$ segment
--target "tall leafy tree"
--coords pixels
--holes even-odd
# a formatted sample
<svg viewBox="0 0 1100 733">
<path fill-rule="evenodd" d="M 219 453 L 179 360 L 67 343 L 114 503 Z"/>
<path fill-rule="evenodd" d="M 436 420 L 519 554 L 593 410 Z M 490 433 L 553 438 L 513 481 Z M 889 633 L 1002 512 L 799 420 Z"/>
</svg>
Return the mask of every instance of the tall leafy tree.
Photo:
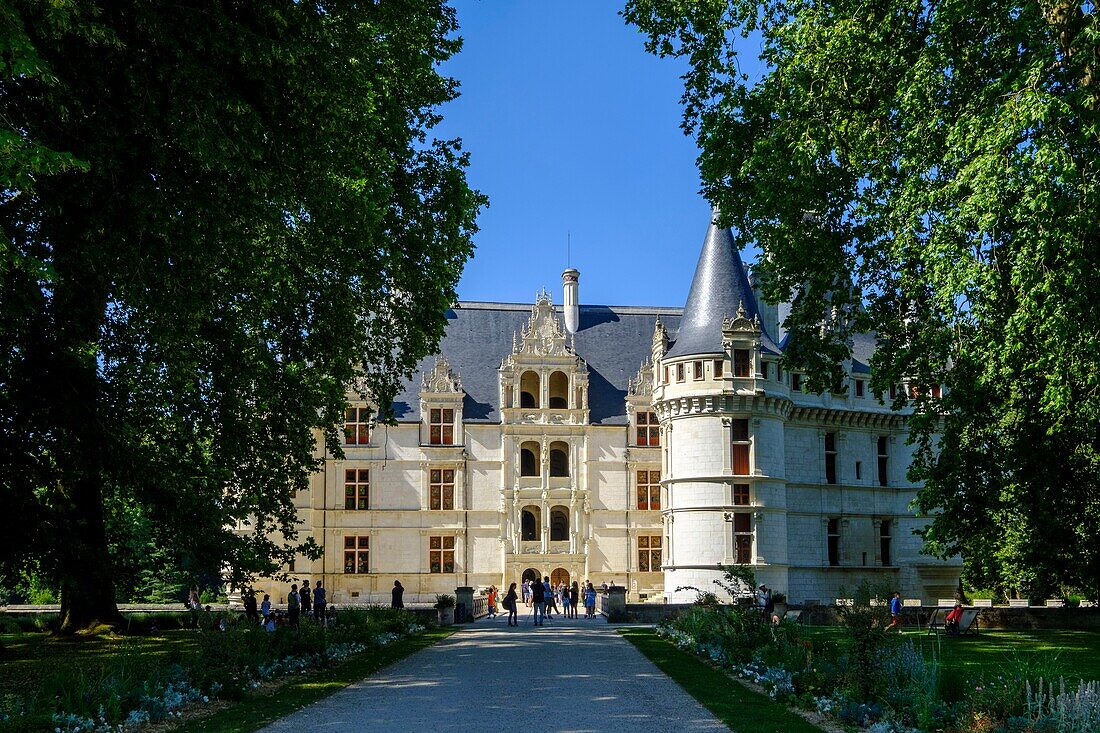
<svg viewBox="0 0 1100 733">
<path fill-rule="evenodd" d="M 1073 586 L 1097 595 L 1100 580 L 1100 318 L 1100 77 L 1100 37 L 1095 4 L 1045 0 L 1033 3 L 994 0 L 810 2 L 806 0 L 628 0 L 624 16 L 647 34 L 649 51 L 686 60 L 684 128 L 698 140 L 704 191 L 737 230 L 740 243 L 758 245 L 764 253 L 760 266 L 770 298 L 796 296 L 789 320 L 791 365 L 811 369 L 817 389 L 834 384 L 855 330 L 874 330 L 880 341 L 873 363 L 875 388 L 904 382 L 918 412 L 911 425 L 920 450 L 912 475 L 926 483 L 916 504 L 935 517 L 925 536 L 927 549 L 941 555 L 963 553 L 973 582 L 1039 594 Z M 760 56 L 765 70 L 750 78 L 738 64 L 744 53 Z M 949 388 L 943 400 L 931 397 L 936 383 Z"/>
<path fill-rule="evenodd" d="M 436 348 L 484 199 L 467 185 L 461 144 L 432 135 L 441 104 L 457 96 L 457 83 L 439 74 L 438 65 L 459 49 L 454 12 L 441 0 L 337 1 L 258 0 L 158 2 L 18 0 L 0 3 L 0 452 L 0 505 L 11 513 L 0 536 L 0 571 L 14 577 L 30 568 L 60 585 L 64 629 L 117 617 L 115 579 L 108 547 L 156 547 L 170 563 L 194 573 L 227 570 L 236 580 L 275 570 L 289 559 L 298 534 L 291 498 L 317 466 L 314 435 L 320 429 L 330 450 L 339 451 L 334 427 L 342 418 L 349 384 L 387 405 L 403 374 Z M 129 525 L 140 527 L 139 539 L 123 537 Z"/>
</svg>

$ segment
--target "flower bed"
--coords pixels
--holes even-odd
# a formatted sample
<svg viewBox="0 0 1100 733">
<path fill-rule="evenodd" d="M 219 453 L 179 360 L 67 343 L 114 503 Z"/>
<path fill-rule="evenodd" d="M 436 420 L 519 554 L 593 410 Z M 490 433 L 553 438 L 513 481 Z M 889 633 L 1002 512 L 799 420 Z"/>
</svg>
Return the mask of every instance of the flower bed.
<svg viewBox="0 0 1100 733">
<path fill-rule="evenodd" d="M 1067 689 L 1064 682 L 1050 683 L 1052 670 L 1007 660 L 995 676 L 966 678 L 925 655 L 910 641 L 886 629 L 890 619 L 884 605 L 870 604 L 873 593 L 861 587 L 852 606 L 841 610 L 844 637 L 841 644 L 809 640 L 801 627 L 791 623 L 768 624 L 754 610 L 706 603 L 658 626 L 657 633 L 679 647 L 763 688 L 771 698 L 805 710 L 812 710 L 839 725 L 879 733 L 911 733 L 937 731 L 993 733 L 1081 733 L 1100 730 L 1100 683 L 1086 683 Z"/>
<path fill-rule="evenodd" d="M 58 733 L 80 733 L 136 730 L 145 725 L 183 717 L 185 709 L 217 700 L 236 700 L 264 683 L 329 667 L 353 656 L 379 649 L 425 630 L 413 614 L 398 609 L 344 610 L 328 629 L 304 619 L 300 632 L 285 627 L 271 633 L 241 622 L 231 623 L 225 632 L 209 631 L 198 634 L 198 652 L 192 658 L 161 666 L 151 665 L 122 651 L 107 667 L 90 672 L 85 669 L 74 670 L 70 678 L 52 682 L 49 689 L 32 691 L 25 697 L 6 695 L 0 702 L 0 731 L 49 730 Z"/>
</svg>

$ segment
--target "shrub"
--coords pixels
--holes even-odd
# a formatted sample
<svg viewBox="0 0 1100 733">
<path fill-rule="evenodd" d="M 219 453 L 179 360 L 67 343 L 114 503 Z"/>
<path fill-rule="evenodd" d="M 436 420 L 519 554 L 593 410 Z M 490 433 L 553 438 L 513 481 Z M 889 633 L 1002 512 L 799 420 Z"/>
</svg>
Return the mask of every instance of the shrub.
<svg viewBox="0 0 1100 733">
<path fill-rule="evenodd" d="M 861 582 L 852 595 L 852 604 L 848 606 L 839 606 L 837 610 L 841 625 L 849 641 L 847 652 L 847 682 L 857 700 L 868 701 L 878 698 L 882 689 L 882 678 L 879 668 L 888 647 L 897 643 L 896 638 L 886 630 L 891 619 L 888 608 L 884 603 L 872 604 L 872 600 L 878 601 L 889 596 L 889 589 L 884 586 L 873 584 L 866 580 Z"/>
</svg>

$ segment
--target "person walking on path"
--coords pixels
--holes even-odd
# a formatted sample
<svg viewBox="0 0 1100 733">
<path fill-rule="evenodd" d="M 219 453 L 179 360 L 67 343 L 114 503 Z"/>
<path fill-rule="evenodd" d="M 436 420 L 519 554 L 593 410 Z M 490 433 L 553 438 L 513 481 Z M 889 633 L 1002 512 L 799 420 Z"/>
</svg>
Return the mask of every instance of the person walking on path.
<svg viewBox="0 0 1100 733">
<path fill-rule="evenodd" d="M 312 592 L 310 588 L 310 582 L 307 578 L 303 583 L 302 589 L 300 591 L 300 597 L 302 614 L 308 618 L 312 616 Z"/>
<path fill-rule="evenodd" d="M 257 608 L 257 602 L 256 595 L 253 589 L 249 589 L 245 594 L 243 599 L 246 618 L 250 625 L 259 625 L 259 616 Z"/>
<path fill-rule="evenodd" d="M 569 597 L 570 617 L 576 620 L 580 594 L 579 587 L 577 581 L 573 581 L 569 591 Z"/>
<path fill-rule="evenodd" d="M 260 608 L 265 626 L 271 616 L 271 603 L 269 594 L 264 594 L 264 595 Z"/>
<path fill-rule="evenodd" d="M 199 626 L 199 615 L 201 608 L 201 601 L 198 588 L 197 586 L 192 586 L 189 595 L 187 605 L 189 609 L 191 618 L 191 629 L 198 630 Z"/>
<path fill-rule="evenodd" d="M 522 588 L 523 600 L 524 604 L 529 607 L 531 606 L 531 595 L 530 580 L 524 580 L 522 584 Z"/>
<path fill-rule="evenodd" d="M 595 617 L 596 593 L 594 588 L 591 582 L 588 582 L 585 594 L 586 619 Z"/>
<path fill-rule="evenodd" d="M 508 612 L 508 626 L 518 626 L 517 605 L 518 598 L 516 590 L 516 583 L 511 583 L 503 602 L 503 606 Z"/>
<path fill-rule="evenodd" d="M 391 608 L 404 608 L 403 599 L 403 587 L 399 581 L 395 580 L 394 582 L 394 586 L 391 593 Z"/>
<path fill-rule="evenodd" d="M 900 592 L 895 592 L 890 602 L 890 611 L 892 619 L 887 629 L 892 629 L 897 628 L 900 632 L 901 626 L 902 601 L 901 601 Z"/>
<path fill-rule="evenodd" d="M 297 584 L 292 584 L 290 594 L 289 592 L 287 599 L 288 623 L 289 627 L 300 631 L 301 598 L 299 593 Z"/>
<path fill-rule="evenodd" d="M 538 582 L 531 582 L 531 600 L 533 607 L 533 626 L 542 626 L 545 618 L 545 590 L 543 585 Z"/>
<path fill-rule="evenodd" d="M 322 581 L 318 579 L 313 592 L 313 598 L 314 614 L 323 626 L 327 626 L 327 620 L 326 616 L 327 610 L 327 591 L 322 585 Z"/>
</svg>

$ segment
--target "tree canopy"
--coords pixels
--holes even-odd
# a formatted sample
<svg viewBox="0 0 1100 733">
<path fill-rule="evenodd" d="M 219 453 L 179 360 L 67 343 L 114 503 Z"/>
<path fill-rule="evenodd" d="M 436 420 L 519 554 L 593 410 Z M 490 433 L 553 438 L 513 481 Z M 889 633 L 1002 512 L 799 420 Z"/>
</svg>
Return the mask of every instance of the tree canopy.
<svg viewBox="0 0 1100 733">
<path fill-rule="evenodd" d="M 1040 595 L 1075 587 L 1096 597 L 1100 583 L 1100 317 L 1098 169 L 1100 162 L 1100 32 L 1094 3 L 905 0 L 874 3 L 791 0 L 628 0 L 624 16 L 646 34 L 650 52 L 685 59 L 684 129 L 698 140 L 703 189 L 740 240 L 764 251 L 758 266 L 770 300 L 794 297 L 787 362 L 811 373 L 813 387 L 824 389 L 837 381 L 854 331 L 874 331 L 880 342 L 872 363 L 874 389 L 902 383 L 898 407 L 911 397 L 918 414 L 910 421 L 920 450 L 910 475 L 925 483 L 916 505 L 934 518 L 925 536 L 927 550 L 940 555 L 963 553 L 972 583 Z M 742 71 L 740 59 L 758 53 L 766 68 L 753 79 Z M 948 388 L 942 400 L 931 396 L 937 383 Z"/>
<path fill-rule="evenodd" d="M 0 6 L 0 354 L 0 502 L 15 517 L 0 535 L 0 572 L 34 572 L 59 584 L 66 628 L 116 614 L 109 547 L 158 548 L 165 560 L 193 574 L 226 570 L 237 580 L 275 571 L 293 555 L 297 534 L 292 495 L 316 468 L 315 434 L 322 430 L 329 450 L 340 450 L 334 427 L 342 418 L 349 384 L 387 407 L 403 375 L 438 346 L 484 198 L 467 185 L 461 143 L 433 136 L 440 105 L 457 96 L 457 86 L 437 66 L 461 48 L 453 11 L 442 0 L 372 3 L 278 0 L 167 4 L 20 0 Z"/>
</svg>

